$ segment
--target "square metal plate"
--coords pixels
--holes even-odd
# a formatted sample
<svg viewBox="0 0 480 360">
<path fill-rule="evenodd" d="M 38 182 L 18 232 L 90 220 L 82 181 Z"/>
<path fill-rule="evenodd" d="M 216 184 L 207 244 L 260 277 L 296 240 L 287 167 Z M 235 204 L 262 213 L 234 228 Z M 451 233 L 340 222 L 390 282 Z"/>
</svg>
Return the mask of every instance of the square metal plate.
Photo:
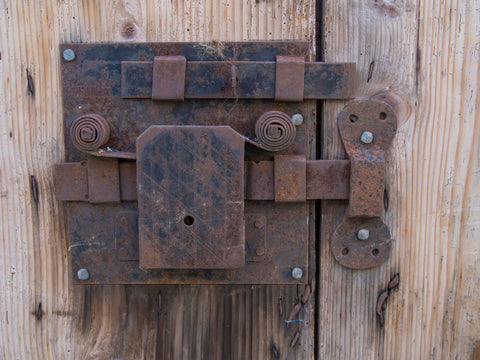
<svg viewBox="0 0 480 360">
<path fill-rule="evenodd" d="M 60 46 L 60 55 L 67 47 L 76 53 L 73 61 L 61 60 L 65 130 L 66 162 L 83 161 L 88 157 L 75 148 L 68 133 L 72 122 L 80 116 L 93 113 L 103 116 L 110 125 L 110 139 L 105 146 L 116 150 L 136 152 L 136 138 L 152 125 L 227 125 L 244 136 L 253 138 L 255 121 L 265 112 L 273 110 L 281 111 L 289 115 L 302 114 L 305 122 L 297 128 L 295 141 L 290 147 L 276 155 L 306 155 L 308 159 L 313 152 L 311 144 L 314 143 L 315 129 L 313 118 L 315 101 L 291 102 L 275 102 L 271 100 L 220 99 L 214 100 L 156 101 L 149 99 L 122 99 L 121 61 L 153 61 L 155 56 L 184 55 L 188 61 L 275 61 L 277 55 L 310 57 L 308 42 L 254 42 L 210 44 L 187 43 L 97 44 L 65 44 Z M 68 233 L 72 263 L 72 275 L 75 283 L 106 284 L 141 284 L 162 283 L 175 284 L 222 283 L 269 284 L 306 283 L 308 279 L 308 252 L 313 236 L 310 232 L 312 219 L 310 203 L 276 203 L 272 201 L 244 201 L 245 240 L 245 266 L 233 269 L 142 269 L 139 262 L 138 239 L 138 209 L 136 201 L 124 201 L 114 204 L 93 204 L 86 202 L 67 202 Z M 247 144 L 245 148 L 245 160 L 255 161 L 272 160 L 274 155 Z M 77 271 L 82 268 L 88 269 L 89 279 L 84 281 L 77 280 Z M 304 275 L 300 280 L 292 278 L 291 272 L 294 267 L 302 268 Z M 121 160 L 120 169 L 126 164 Z"/>
</svg>

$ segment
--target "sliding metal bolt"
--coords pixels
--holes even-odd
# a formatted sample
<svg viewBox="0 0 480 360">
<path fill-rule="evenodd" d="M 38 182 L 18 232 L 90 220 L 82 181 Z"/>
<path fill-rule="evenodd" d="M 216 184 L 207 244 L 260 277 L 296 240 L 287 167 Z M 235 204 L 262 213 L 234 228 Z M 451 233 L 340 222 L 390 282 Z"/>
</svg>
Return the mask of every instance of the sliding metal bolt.
<svg viewBox="0 0 480 360">
<path fill-rule="evenodd" d="M 301 279 L 303 275 L 303 270 L 300 268 L 296 268 L 298 267 L 294 268 L 293 267 L 291 274 L 294 279 Z"/>
<path fill-rule="evenodd" d="M 77 278 L 80 280 L 88 280 L 89 278 L 89 273 L 87 269 L 83 268 L 82 268 L 77 271 Z"/>
<path fill-rule="evenodd" d="M 373 142 L 373 135 L 372 133 L 368 131 L 364 131 L 361 135 L 361 139 L 360 137 L 361 142 L 365 144 L 369 144 Z"/>
<path fill-rule="evenodd" d="M 369 237 L 369 230 L 367 229 L 360 229 L 357 233 L 357 238 L 360 240 L 367 240 Z"/>
<path fill-rule="evenodd" d="M 75 58 L 75 52 L 71 49 L 65 49 L 63 52 L 63 57 L 65 61 L 73 61 Z"/>
</svg>

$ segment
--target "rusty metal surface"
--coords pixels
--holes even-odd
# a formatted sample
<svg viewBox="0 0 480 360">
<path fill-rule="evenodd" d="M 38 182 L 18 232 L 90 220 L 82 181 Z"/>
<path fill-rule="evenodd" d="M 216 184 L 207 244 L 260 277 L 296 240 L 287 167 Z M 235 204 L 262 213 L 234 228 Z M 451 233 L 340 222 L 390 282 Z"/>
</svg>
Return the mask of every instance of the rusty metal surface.
<svg viewBox="0 0 480 360">
<path fill-rule="evenodd" d="M 209 51 L 207 47 L 194 43 L 96 44 L 65 44 L 60 47 L 61 54 L 67 47 L 75 52 L 75 61 L 61 61 L 61 68 L 63 84 L 63 102 L 64 108 L 66 161 L 80 161 L 85 159 L 85 154 L 73 147 L 69 131 L 73 121 L 81 116 L 93 113 L 103 116 L 110 126 L 110 139 L 104 146 L 120 152 L 135 153 L 135 139 L 150 126 L 158 124 L 167 125 L 228 125 L 241 134 L 251 139 L 255 138 L 255 121 L 264 113 L 271 110 L 281 111 L 291 116 L 297 113 L 307 116 L 308 108 L 313 103 L 306 101 L 299 103 L 276 103 L 266 100 L 246 100 L 236 99 L 219 101 L 211 100 L 191 100 L 182 102 L 158 101 L 151 101 L 151 81 L 146 99 L 123 99 L 121 95 L 122 87 L 121 61 L 152 61 L 155 56 L 165 56 L 182 55 L 191 61 L 271 61 L 274 70 L 276 55 L 288 55 L 309 56 L 309 46 L 307 42 L 260 42 L 256 43 L 222 43 L 221 53 Z M 288 149 L 290 153 L 305 153 L 304 148 L 310 136 L 308 126 L 302 126 L 297 129 L 296 139 L 292 147 Z M 253 160 L 268 160 L 270 155 L 255 154 Z M 204 80 L 196 85 L 202 88 L 206 85 Z M 116 151 L 113 152 L 104 155 L 115 156 Z M 136 74 L 135 79 L 141 79 L 141 74 Z M 274 91 L 272 86 L 272 100 Z"/>
<path fill-rule="evenodd" d="M 200 62 L 193 61 L 187 56 L 188 61 L 186 65 L 184 99 L 272 99 L 277 98 L 276 93 L 278 92 L 278 101 L 283 98 L 287 101 L 309 99 L 348 99 L 352 97 L 355 71 L 355 63 L 304 63 L 304 71 L 301 77 L 303 79 L 302 84 L 298 83 L 295 88 L 295 97 L 290 91 L 291 84 L 286 81 L 277 86 L 276 75 L 277 62 L 273 61 L 260 62 L 255 60 L 238 62 L 233 60 Z M 149 61 L 123 61 L 121 69 L 122 83 L 121 92 L 123 98 L 151 98 L 153 78 L 153 62 Z M 250 59 L 258 58 L 256 54 L 248 54 Z M 296 83 L 297 79 L 288 76 L 288 78 Z"/>
<path fill-rule="evenodd" d="M 391 145 L 396 132 L 396 116 L 392 107 L 386 103 L 378 100 L 370 99 L 369 100 L 355 101 L 348 103 L 338 116 L 338 126 L 345 148 L 350 159 L 350 190 L 349 205 L 346 216 L 336 229 L 331 239 L 331 246 L 332 252 L 339 263 L 349 268 L 362 269 L 378 266 L 388 259 L 391 249 L 390 241 L 391 236 L 388 228 L 382 219 L 385 184 L 385 153 Z M 368 136 L 364 137 L 366 131 Z"/>
<path fill-rule="evenodd" d="M 306 160 L 306 200 L 333 199 L 349 199 L 350 168 L 350 160 Z M 55 165 L 54 176 L 56 196 L 58 200 L 67 201 L 88 201 L 87 166 L 87 160 L 82 163 L 60 163 Z M 275 181 L 273 161 L 245 161 L 244 165 L 245 173 L 245 200 L 275 200 L 275 192 L 274 185 Z M 137 201 L 136 175 L 136 161 L 119 161 L 120 189 L 121 201 Z"/>
<path fill-rule="evenodd" d="M 337 261 L 344 266 L 356 269 L 365 269 L 379 266 L 387 260 L 391 251 L 391 237 L 389 229 L 380 217 L 367 218 L 345 217 L 332 236 L 331 245 L 331 249 L 334 256 Z M 362 229 L 367 229 L 370 235 L 368 239 L 362 240 L 357 238 L 358 231 Z"/>
<path fill-rule="evenodd" d="M 137 199 L 136 162 L 130 161 L 119 161 L 120 192 L 120 196 L 122 201 L 136 201 Z"/>
<path fill-rule="evenodd" d="M 245 162 L 245 198 L 249 200 L 274 200 L 275 196 L 274 187 L 274 165 L 273 161 L 262 161 L 258 162 L 250 161 Z"/>
<path fill-rule="evenodd" d="M 76 163 L 58 163 L 54 165 L 54 186 L 56 199 L 60 201 L 88 201 L 88 197 L 87 168 L 87 161 Z"/>
<path fill-rule="evenodd" d="M 360 216 L 364 217 L 381 216 L 383 210 L 385 154 L 392 142 L 396 132 L 396 116 L 391 106 L 384 102 L 377 100 L 365 100 L 363 101 L 353 101 L 348 103 L 338 116 L 338 128 L 347 153 L 351 161 L 350 195 L 349 200 L 349 216 Z M 373 133 L 373 142 L 365 144 L 360 140 L 362 135 L 366 131 Z"/>
<path fill-rule="evenodd" d="M 293 218 L 293 224 L 291 214 L 302 214 L 309 211 L 307 204 L 289 203 L 282 204 L 281 210 L 271 202 L 245 202 L 246 217 L 253 211 L 265 215 L 268 232 L 266 242 L 268 246 L 264 261 L 246 262 L 244 267 L 237 269 L 196 269 L 192 270 L 178 269 L 152 270 L 140 268 L 138 260 L 121 260 L 118 256 L 117 242 L 133 250 L 138 239 L 123 234 L 135 234 L 139 231 L 135 223 L 127 222 L 128 229 L 118 230 L 119 214 L 123 214 L 127 211 L 136 211 L 136 202 L 124 202 L 121 207 L 112 204 L 96 205 L 96 210 L 92 212 L 92 204 L 84 203 L 67 203 L 67 215 L 70 220 L 68 230 L 72 267 L 72 279 L 75 284 L 202 284 L 305 284 L 308 278 L 306 251 L 308 244 L 308 227 L 307 218 L 300 216 Z M 305 273 L 301 280 L 292 279 L 291 269 L 299 265 Z M 90 276 L 88 280 L 84 281 L 77 280 L 76 273 L 81 268 L 88 269 Z M 255 246 L 246 244 L 246 248 Z M 129 238 L 133 243 L 127 244 Z"/>
<path fill-rule="evenodd" d="M 151 100 L 151 79 L 147 99 L 122 99 L 122 61 L 150 61 L 150 73 L 154 70 L 151 62 L 155 56 L 184 55 L 188 61 L 248 61 L 271 62 L 273 72 L 276 55 L 309 56 L 309 43 L 287 42 L 260 43 L 223 43 L 221 53 L 206 51 L 204 46 L 197 44 L 70 44 L 61 46 L 60 55 L 67 47 L 75 51 L 75 60 L 68 62 L 61 60 L 65 130 L 66 162 L 78 162 L 93 158 L 73 146 L 69 131 L 74 120 L 81 116 L 94 113 L 103 117 L 109 125 L 110 135 L 108 142 L 102 146 L 108 151 L 97 155 L 119 157 L 120 204 L 92 204 L 81 200 L 67 203 L 68 235 L 71 251 L 73 283 L 109 284 L 194 283 L 260 283 L 292 284 L 307 283 L 308 277 L 309 219 L 309 203 L 277 203 L 270 201 L 245 201 L 245 218 L 250 214 L 264 215 L 267 225 L 265 242 L 268 248 L 264 260 L 247 262 L 244 267 L 237 269 L 208 269 L 174 270 L 140 269 L 138 258 L 133 261 L 135 244 L 128 241 L 138 241 L 138 229 L 133 221 L 121 221 L 122 214 L 132 212 L 129 216 L 134 217 L 138 211 L 134 188 L 136 183 L 132 173 L 135 162 L 125 160 L 135 158 L 137 137 L 152 125 L 226 125 L 250 139 L 255 139 L 255 123 L 262 114 L 274 110 L 288 115 L 303 114 L 304 125 L 297 127 L 294 143 L 278 154 L 311 154 L 309 144 L 313 136 L 314 126 L 311 126 L 314 102 L 292 103 L 273 103 L 274 81 L 270 84 L 271 100 L 193 100 L 178 102 Z M 268 161 L 273 164 L 273 154 L 247 144 L 245 148 L 245 163 Z M 76 274 L 79 268 L 87 268 L 91 277 L 83 282 L 77 279 Z M 303 268 L 304 276 L 298 280 L 291 278 L 292 267 Z M 88 171 L 83 171 L 78 179 L 88 192 Z M 198 83 L 199 89 L 209 90 L 206 82 Z M 122 247 L 129 248 L 124 255 L 118 254 Z M 188 93 L 188 67 L 187 63 L 186 95 Z M 337 88 L 339 95 L 343 92 L 344 85 Z"/>
<path fill-rule="evenodd" d="M 349 195 L 350 167 L 350 161 L 346 160 L 306 160 L 306 200 L 327 199 L 348 199 Z M 245 164 L 245 187 L 245 200 L 275 200 L 275 184 L 274 165 L 273 161 L 265 161 L 255 162 L 247 161 Z"/>
<path fill-rule="evenodd" d="M 303 101 L 304 95 L 304 88 L 305 62 L 305 58 L 303 57 L 277 56 L 276 62 L 275 79 L 275 101 Z"/>
<path fill-rule="evenodd" d="M 184 99 L 185 85 L 186 59 L 184 56 L 155 56 L 153 63 L 152 88 L 152 100 L 172 100 L 183 101 Z"/>
<path fill-rule="evenodd" d="M 274 176 L 275 180 L 274 184 L 275 194 L 275 202 L 302 202 L 306 201 L 306 160 L 304 155 L 282 155 L 274 157 Z"/>
<path fill-rule="evenodd" d="M 119 168 L 119 161 L 116 159 L 96 158 L 92 158 L 89 159 L 87 167 L 88 169 L 88 198 L 89 202 L 94 204 L 105 203 L 120 203 L 120 191 Z"/>
<path fill-rule="evenodd" d="M 346 160 L 308 160 L 306 164 L 306 191 L 307 199 L 348 199 L 349 195 L 350 169 L 350 161 Z"/>
<path fill-rule="evenodd" d="M 267 255 L 267 224 L 266 217 L 261 214 L 245 214 L 245 262 L 261 262 L 265 260 Z"/>
<path fill-rule="evenodd" d="M 118 213 L 115 218 L 114 227 L 114 253 L 118 259 L 118 260 L 123 262 L 130 261 L 138 262 L 139 258 L 138 228 L 138 212 L 133 210 L 126 210 Z"/>
<path fill-rule="evenodd" d="M 140 267 L 146 269 L 190 269 L 239 268 L 245 264 L 245 242 L 243 214 L 244 210 L 244 139 L 229 127 L 225 126 L 151 126 L 137 140 L 137 166 Z"/>
</svg>

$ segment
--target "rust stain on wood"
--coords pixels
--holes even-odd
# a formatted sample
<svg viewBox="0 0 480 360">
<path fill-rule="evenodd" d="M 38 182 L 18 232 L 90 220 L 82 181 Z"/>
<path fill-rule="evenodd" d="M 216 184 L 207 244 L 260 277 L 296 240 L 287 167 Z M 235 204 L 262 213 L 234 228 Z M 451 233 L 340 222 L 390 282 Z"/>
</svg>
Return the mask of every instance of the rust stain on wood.
<svg viewBox="0 0 480 360">
<path fill-rule="evenodd" d="M 300 336 L 300 331 L 296 331 L 291 341 L 290 346 L 291 348 L 295 347 Z"/>
</svg>

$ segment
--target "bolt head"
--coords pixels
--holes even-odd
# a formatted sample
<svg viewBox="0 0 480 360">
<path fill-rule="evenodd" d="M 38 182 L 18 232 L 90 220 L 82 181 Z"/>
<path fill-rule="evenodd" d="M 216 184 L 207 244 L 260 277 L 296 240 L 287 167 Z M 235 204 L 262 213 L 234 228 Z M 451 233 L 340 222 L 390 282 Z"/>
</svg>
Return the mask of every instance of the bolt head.
<svg viewBox="0 0 480 360">
<path fill-rule="evenodd" d="M 255 252 L 257 256 L 261 256 L 265 255 L 265 248 L 263 247 L 257 247 L 255 251 Z"/>
<path fill-rule="evenodd" d="M 71 49 L 65 49 L 63 52 L 63 57 L 65 61 L 73 61 L 75 58 L 75 52 Z"/>
<path fill-rule="evenodd" d="M 89 273 L 87 269 L 83 268 L 77 271 L 77 278 L 80 280 L 88 280 L 89 278 Z"/>
<path fill-rule="evenodd" d="M 373 133 L 368 131 L 364 131 L 361 135 L 361 139 L 360 137 L 361 142 L 365 144 L 369 144 L 373 142 L 373 137 L 374 139 Z"/>
<path fill-rule="evenodd" d="M 304 120 L 302 115 L 300 114 L 295 114 L 292 116 L 292 120 L 293 124 L 297 126 L 302 125 Z"/>
<path fill-rule="evenodd" d="M 254 226 L 256 229 L 260 229 L 264 227 L 265 226 L 265 222 L 263 218 L 262 217 L 258 217 L 254 222 Z"/>
<path fill-rule="evenodd" d="M 296 268 L 298 267 L 294 268 L 293 267 L 291 274 L 294 279 L 301 279 L 303 275 L 303 270 L 300 268 Z"/>
<path fill-rule="evenodd" d="M 367 229 L 360 229 L 357 233 L 357 238 L 360 240 L 367 240 L 369 237 L 369 230 Z"/>
</svg>

